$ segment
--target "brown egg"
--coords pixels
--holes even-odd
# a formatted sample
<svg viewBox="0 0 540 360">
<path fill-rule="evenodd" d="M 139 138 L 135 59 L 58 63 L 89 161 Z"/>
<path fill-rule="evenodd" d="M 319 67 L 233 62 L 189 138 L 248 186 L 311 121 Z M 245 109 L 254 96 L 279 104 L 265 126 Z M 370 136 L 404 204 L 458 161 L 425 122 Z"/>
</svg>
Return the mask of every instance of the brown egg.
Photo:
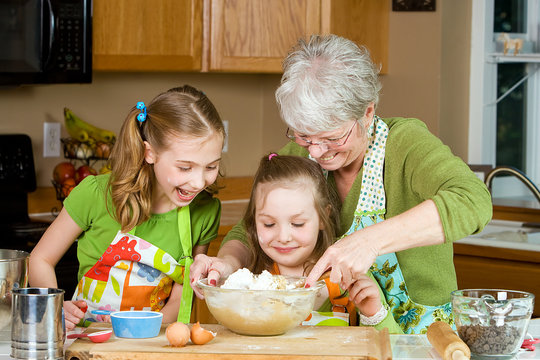
<svg viewBox="0 0 540 360">
<path fill-rule="evenodd" d="M 216 337 L 216 333 L 212 332 L 201 327 L 199 322 L 196 323 L 191 326 L 191 340 L 193 344 L 202 345 L 207 343 Z"/>
<path fill-rule="evenodd" d="M 181 347 L 185 345 L 190 339 L 190 331 L 189 327 L 185 324 L 180 322 L 175 322 L 167 326 L 166 331 L 166 336 L 171 346 L 177 347 Z"/>
</svg>

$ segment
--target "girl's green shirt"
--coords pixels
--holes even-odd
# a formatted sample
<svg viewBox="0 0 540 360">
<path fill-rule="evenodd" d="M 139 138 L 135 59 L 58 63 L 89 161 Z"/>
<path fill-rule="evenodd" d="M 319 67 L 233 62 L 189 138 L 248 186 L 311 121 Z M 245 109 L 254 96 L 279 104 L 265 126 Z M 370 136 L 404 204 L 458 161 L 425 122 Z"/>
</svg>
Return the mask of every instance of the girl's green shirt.
<svg viewBox="0 0 540 360">
<path fill-rule="evenodd" d="M 73 189 L 69 196 L 64 201 L 64 206 L 70 216 L 83 231 L 78 239 L 77 254 L 79 264 L 78 281 L 95 264 L 105 251 L 120 229 L 120 224 L 111 216 L 112 206 L 107 209 L 106 202 L 111 203 L 110 194 L 106 194 L 107 183 L 110 175 L 89 176 Z M 183 254 L 179 236 L 177 216 L 177 209 L 161 214 L 152 214 L 149 219 L 136 227 L 135 235 L 166 251 L 178 261 Z M 203 190 L 190 204 L 191 230 L 193 246 L 208 244 L 217 237 L 221 211 L 221 205 L 219 200 Z"/>
</svg>

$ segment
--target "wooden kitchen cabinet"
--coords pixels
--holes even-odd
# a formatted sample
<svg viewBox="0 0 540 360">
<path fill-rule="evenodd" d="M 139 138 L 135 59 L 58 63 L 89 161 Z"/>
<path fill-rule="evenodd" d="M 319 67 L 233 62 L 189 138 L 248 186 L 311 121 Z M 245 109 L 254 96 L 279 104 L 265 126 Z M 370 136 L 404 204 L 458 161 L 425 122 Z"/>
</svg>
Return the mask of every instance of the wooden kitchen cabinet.
<svg viewBox="0 0 540 360">
<path fill-rule="evenodd" d="M 271 0 L 211 0 L 210 19 L 209 71 L 228 71 L 280 73 L 282 60 L 299 38 L 319 33 L 333 33 L 350 39 L 369 48 L 375 62 L 383 64 L 383 72 L 386 71 L 389 5 L 389 1 L 357 0 Z"/>
<path fill-rule="evenodd" d="M 372 0 L 321 0 L 321 33 L 330 34 L 335 34 L 349 39 L 360 45 L 366 46 L 370 53 L 375 64 L 381 64 L 380 74 L 386 74 L 388 70 L 388 52 L 389 30 L 390 1 Z"/>
<path fill-rule="evenodd" d="M 454 261 L 459 289 L 500 289 L 524 291 L 533 293 L 537 300 L 540 295 L 540 252 L 515 249 L 482 246 L 454 243 Z M 540 317 L 540 301 L 535 301 L 533 317 Z"/>
<path fill-rule="evenodd" d="M 202 67 L 202 50 L 203 0 L 94 0 L 93 7 L 93 70 L 130 71 L 199 71 Z"/>
<path fill-rule="evenodd" d="M 298 39 L 316 33 L 332 33 L 343 36 L 368 47 L 375 62 L 382 65 L 382 73 L 386 72 L 389 6 L 389 1 L 360 0 L 150 0 L 94 0 L 93 30 L 93 70 L 138 71 L 187 71 L 280 73 L 282 60 Z"/>
<path fill-rule="evenodd" d="M 210 21 L 210 45 L 209 49 L 210 59 L 209 71 L 231 71 L 254 72 L 277 73 L 281 72 L 281 63 L 288 51 L 298 38 L 314 33 L 320 33 L 320 0 L 299 0 L 295 1 L 287 0 L 211 0 Z"/>
</svg>

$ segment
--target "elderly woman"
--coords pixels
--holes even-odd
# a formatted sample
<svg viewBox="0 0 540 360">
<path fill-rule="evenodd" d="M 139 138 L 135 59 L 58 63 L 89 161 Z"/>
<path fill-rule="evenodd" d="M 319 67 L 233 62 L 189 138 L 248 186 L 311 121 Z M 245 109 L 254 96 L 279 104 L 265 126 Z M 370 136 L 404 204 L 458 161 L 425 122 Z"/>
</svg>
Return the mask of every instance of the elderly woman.
<svg viewBox="0 0 540 360">
<path fill-rule="evenodd" d="M 328 185 L 336 189 L 342 201 L 340 239 L 325 252 L 308 276 L 308 285 L 317 280 L 326 270 L 331 268 L 330 280 L 348 289 L 358 276 L 371 269 L 384 292 L 391 311 L 405 333 L 421 333 L 436 319 L 452 323 L 450 300 L 450 292 L 457 288 L 453 259 L 452 242 L 482 230 L 492 217 L 491 194 L 464 162 L 453 154 L 420 120 L 408 118 L 380 118 L 375 114 L 380 88 L 377 69 L 372 62 L 367 51 L 348 40 L 334 35 L 310 37 L 309 41 L 300 40 L 284 62 L 284 73 L 276 97 L 282 117 L 288 126 L 287 136 L 291 141 L 278 153 L 310 157 L 327 171 Z M 192 267 L 192 282 L 204 275 L 213 283 L 220 276 L 224 277 L 248 263 L 249 251 L 244 245 L 245 235 L 240 223 L 226 237 L 217 258 L 199 256 Z"/>
</svg>

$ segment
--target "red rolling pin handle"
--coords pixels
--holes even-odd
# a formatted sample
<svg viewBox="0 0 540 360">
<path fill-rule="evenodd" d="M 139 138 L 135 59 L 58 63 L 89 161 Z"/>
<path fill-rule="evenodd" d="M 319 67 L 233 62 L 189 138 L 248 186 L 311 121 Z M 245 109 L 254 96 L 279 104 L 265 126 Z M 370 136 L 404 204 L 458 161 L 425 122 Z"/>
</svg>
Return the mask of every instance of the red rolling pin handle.
<svg viewBox="0 0 540 360">
<path fill-rule="evenodd" d="M 470 349 L 458 336 L 447 323 L 440 321 L 436 321 L 429 326 L 427 332 L 427 337 L 429 341 L 443 359 L 444 360 L 463 360 L 470 359 Z"/>
</svg>

